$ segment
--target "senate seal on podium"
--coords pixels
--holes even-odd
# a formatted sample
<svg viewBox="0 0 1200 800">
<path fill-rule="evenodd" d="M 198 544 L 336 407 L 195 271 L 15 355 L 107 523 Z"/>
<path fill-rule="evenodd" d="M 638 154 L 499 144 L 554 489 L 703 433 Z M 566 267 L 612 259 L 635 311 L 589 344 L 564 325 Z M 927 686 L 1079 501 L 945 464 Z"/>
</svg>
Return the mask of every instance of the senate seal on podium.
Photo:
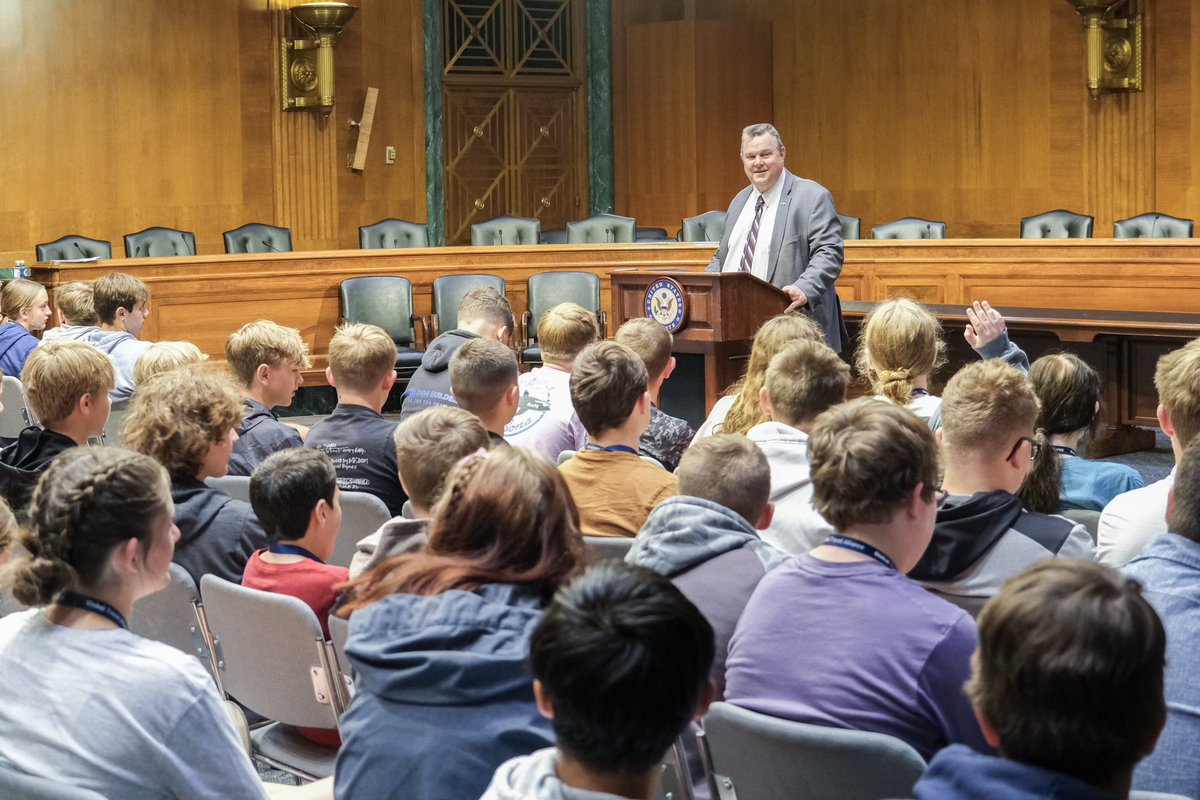
<svg viewBox="0 0 1200 800">
<path fill-rule="evenodd" d="M 687 320 L 687 300 L 682 286 L 675 280 L 666 277 L 657 279 L 647 288 L 644 298 L 644 305 L 646 316 L 661 324 L 671 333 L 675 333 L 685 325 Z"/>
</svg>

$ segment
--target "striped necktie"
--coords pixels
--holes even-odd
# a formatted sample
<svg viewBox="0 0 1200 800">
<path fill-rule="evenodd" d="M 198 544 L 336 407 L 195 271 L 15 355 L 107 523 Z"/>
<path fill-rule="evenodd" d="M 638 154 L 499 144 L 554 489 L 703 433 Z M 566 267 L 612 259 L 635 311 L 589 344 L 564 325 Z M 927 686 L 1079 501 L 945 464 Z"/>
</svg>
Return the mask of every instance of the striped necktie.
<svg viewBox="0 0 1200 800">
<path fill-rule="evenodd" d="M 748 273 L 752 271 L 752 267 L 759 229 L 762 215 L 765 204 L 764 197 L 760 194 L 756 203 L 755 210 L 755 215 L 752 224 L 742 256 L 740 264 L 740 271 Z"/>
</svg>

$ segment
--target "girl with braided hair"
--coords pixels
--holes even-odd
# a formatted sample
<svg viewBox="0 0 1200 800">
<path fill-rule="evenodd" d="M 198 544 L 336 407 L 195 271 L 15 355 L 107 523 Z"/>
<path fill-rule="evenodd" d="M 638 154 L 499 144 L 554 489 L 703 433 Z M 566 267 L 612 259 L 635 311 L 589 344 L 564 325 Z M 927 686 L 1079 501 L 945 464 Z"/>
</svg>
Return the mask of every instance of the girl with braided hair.
<svg viewBox="0 0 1200 800">
<path fill-rule="evenodd" d="M 136 600 L 165 587 L 178 530 L 173 523 L 167 473 L 151 458 L 118 448 L 75 448 L 57 457 L 38 482 L 31 501 L 29 529 L 20 536 L 25 553 L 8 565 L 6 577 L 17 600 L 35 608 L 0 619 L 0 669 L 6 689 L 0 702 L 0 770 L 22 772 L 90 790 L 111 798 L 260 798 L 266 796 L 211 679 L 194 657 L 130 632 L 126 624 Z"/>
<path fill-rule="evenodd" d="M 550 725 L 536 710 L 528 661 L 529 638 L 552 594 L 582 567 L 583 549 L 578 512 L 557 469 L 540 455 L 516 448 L 502 448 L 465 457 L 448 475 L 442 496 L 434 509 L 426 551 L 401 555 L 376 565 L 351 584 L 341 615 L 350 615 L 350 635 L 345 649 L 356 675 L 356 695 L 340 721 L 343 740 L 335 769 L 336 796 L 378 798 L 479 797 L 498 766 L 510 758 L 548 746 L 554 741 Z"/>
</svg>

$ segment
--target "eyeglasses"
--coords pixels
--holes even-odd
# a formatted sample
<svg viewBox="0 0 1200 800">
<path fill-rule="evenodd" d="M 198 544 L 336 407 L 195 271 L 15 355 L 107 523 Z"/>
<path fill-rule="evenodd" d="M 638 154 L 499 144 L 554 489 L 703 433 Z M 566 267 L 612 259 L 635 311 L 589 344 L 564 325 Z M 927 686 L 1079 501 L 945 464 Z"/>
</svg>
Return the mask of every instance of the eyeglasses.
<svg viewBox="0 0 1200 800">
<path fill-rule="evenodd" d="M 1041 450 L 1042 445 L 1037 442 L 1031 437 L 1021 436 L 1017 441 L 1008 455 L 1006 460 L 1012 460 L 1017 453 L 1022 443 L 1027 441 L 1030 445 L 1030 461 L 1036 460 Z"/>
</svg>

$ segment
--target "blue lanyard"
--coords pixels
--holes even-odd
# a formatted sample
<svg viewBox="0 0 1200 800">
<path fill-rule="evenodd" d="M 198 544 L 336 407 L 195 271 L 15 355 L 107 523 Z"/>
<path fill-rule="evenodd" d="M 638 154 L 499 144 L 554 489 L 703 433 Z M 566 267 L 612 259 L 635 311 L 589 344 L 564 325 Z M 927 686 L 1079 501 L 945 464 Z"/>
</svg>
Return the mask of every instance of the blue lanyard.
<svg viewBox="0 0 1200 800">
<path fill-rule="evenodd" d="M 830 534 L 823 544 L 849 550 L 869 556 L 890 569 L 896 570 L 895 562 L 887 555 L 871 545 L 856 539 L 836 534 Z"/>
<path fill-rule="evenodd" d="M 269 545 L 268 549 L 272 554 L 291 555 L 298 555 L 322 564 L 326 563 L 310 551 L 297 545 L 278 543 Z"/>
<path fill-rule="evenodd" d="M 1072 457 L 1077 457 L 1078 453 L 1074 449 L 1065 446 L 1051 445 L 1051 449 L 1056 453 Z"/>
<path fill-rule="evenodd" d="M 584 449 L 589 450 L 611 452 L 623 452 L 637 455 L 639 454 L 636 449 L 623 445 L 602 446 L 591 443 L 587 443 Z"/>
<path fill-rule="evenodd" d="M 912 395 L 915 399 L 917 397 L 930 396 L 930 392 L 926 389 L 918 388 L 914 388 L 912 391 Z"/>
<path fill-rule="evenodd" d="M 59 605 L 79 609 L 105 617 L 119 627 L 128 630 L 129 626 L 123 614 L 107 602 L 66 589 L 55 602 Z"/>
</svg>

